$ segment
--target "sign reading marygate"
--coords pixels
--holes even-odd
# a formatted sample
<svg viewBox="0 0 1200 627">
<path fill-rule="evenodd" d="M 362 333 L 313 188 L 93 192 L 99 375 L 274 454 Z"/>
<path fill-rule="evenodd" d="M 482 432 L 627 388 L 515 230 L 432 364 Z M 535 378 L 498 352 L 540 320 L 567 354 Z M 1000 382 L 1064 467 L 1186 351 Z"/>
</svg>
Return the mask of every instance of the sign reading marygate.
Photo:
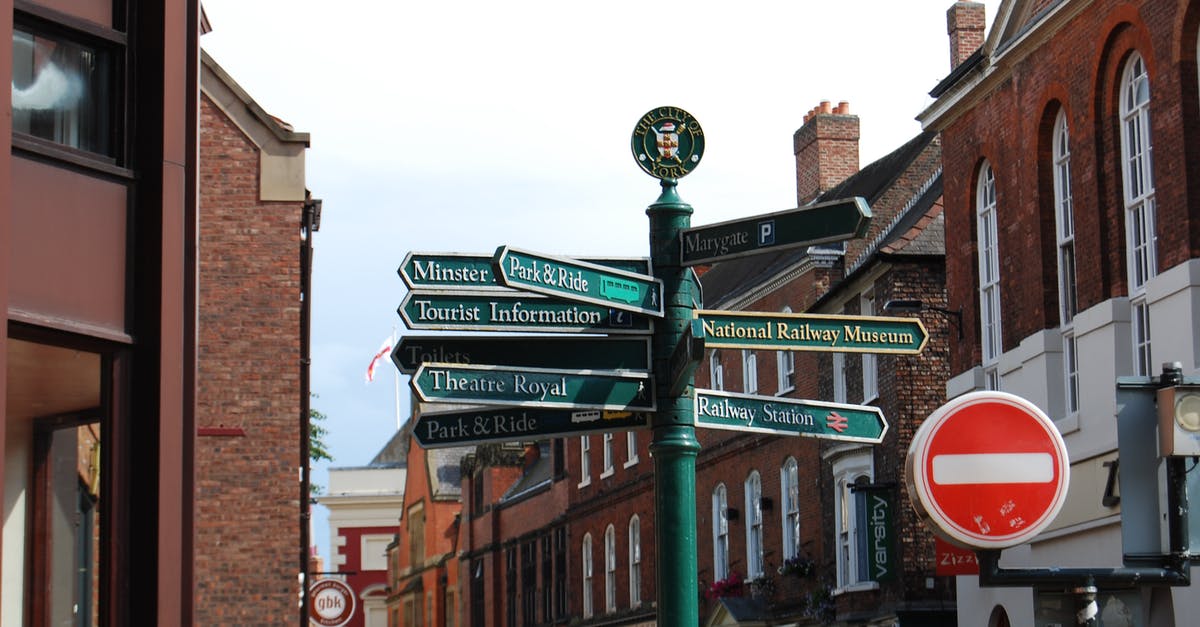
<svg viewBox="0 0 1200 627">
<path fill-rule="evenodd" d="M 694 313 L 704 324 L 706 347 L 778 350 L 804 350 L 821 351 L 917 354 L 923 349 L 929 336 L 919 319 L 864 316 L 822 315 L 698 310 Z"/>
</svg>

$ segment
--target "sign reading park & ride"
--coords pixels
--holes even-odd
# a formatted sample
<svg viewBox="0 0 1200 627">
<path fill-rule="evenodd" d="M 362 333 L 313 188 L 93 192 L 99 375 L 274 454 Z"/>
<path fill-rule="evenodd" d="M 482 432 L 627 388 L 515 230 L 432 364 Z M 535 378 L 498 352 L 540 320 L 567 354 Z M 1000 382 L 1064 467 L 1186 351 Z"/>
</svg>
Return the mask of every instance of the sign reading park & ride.
<svg viewBox="0 0 1200 627">
<path fill-rule="evenodd" d="M 879 444 L 889 428 L 881 410 L 877 407 L 744 394 L 702 389 L 696 389 L 694 407 L 696 425 L 720 429 L 766 433 L 777 435 L 794 435 Z"/>
<path fill-rule="evenodd" d="M 648 373 L 627 371 L 567 370 L 486 365 L 472 365 L 431 362 L 421 364 L 409 382 L 421 401 L 430 402 L 579 409 L 583 408 L 640 411 L 652 411 L 656 408 L 653 377 Z"/>
<path fill-rule="evenodd" d="M 775 313 L 708 310 L 697 310 L 694 315 L 704 323 L 706 348 L 726 348 L 908 354 L 919 354 L 928 340 L 928 333 L 918 318 Z"/>
<path fill-rule="evenodd" d="M 906 483 L 915 510 L 946 541 L 971 549 L 1002 549 L 1029 542 L 1051 524 L 1065 501 L 1070 467 L 1066 447 L 1054 423 L 1035 405 L 1015 395 L 996 391 L 979 391 L 956 397 L 933 412 L 915 433 L 906 458 Z"/>
<path fill-rule="evenodd" d="M 349 585 L 339 579 L 321 579 L 314 582 L 309 589 L 309 623 L 321 627 L 340 627 L 348 622 L 353 617 L 356 605 L 355 596 Z"/>
<path fill-rule="evenodd" d="M 661 317 L 663 316 L 662 281 L 652 276 L 630 273 L 583 261 L 541 254 L 501 245 L 496 252 L 494 260 L 495 268 L 501 282 L 506 286 L 568 300 L 584 302 Z"/>
<path fill-rule="evenodd" d="M 648 428 L 650 418 L 648 413 L 591 409 L 563 409 L 528 407 L 484 407 L 467 410 L 419 414 L 412 433 L 423 448 L 441 448 L 491 442 L 528 441 L 575 435 Z"/>
<path fill-rule="evenodd" d="M 402 374 L 413 374 L 422 362 L 437 362 L 463 364 L 483 364 L 573 369 L 636 370 L 648 371 L 651 366 L 651 350 L 649 337 L 539 336 L 488 336 L 406 335 L 401 337 L 392 353 L 393 361 Z"/>
<path fill-rule="evenodd" d="M 404 296 L 398 312 L 408 328 L 418 330 L 500 331 L 517 332 L 648 334 L 654 329 L 650 318 L 627 311 L 589 303 L 570 302 L 532 294 L 458 291 L 453 292 L 412 290 Z"/>
<path fill-rule="evenodd" d="M 680 235 L 681 264 L 686 266 L 716 262 L 767 252 L 863 237 L 869 227 L 871 212 L 868 203 L 861 196 L 815 204 L 805 207 L 722 222 L 683 230 Z"/>
<path fill-rule="evenodd" d="M 398 270 L 398 274 L 409 289 L 440 290 L 508 290 L 499 280 L 494 270 L 493 255 L 450 252 L 437 253 L 425 252 L 410 252 L 405 257 Z M 626 272 L 648 275 L 652 272 L 649 258 L 627 257 L 608 258 L 585 258 L 587 262 Z"/>
</svg>

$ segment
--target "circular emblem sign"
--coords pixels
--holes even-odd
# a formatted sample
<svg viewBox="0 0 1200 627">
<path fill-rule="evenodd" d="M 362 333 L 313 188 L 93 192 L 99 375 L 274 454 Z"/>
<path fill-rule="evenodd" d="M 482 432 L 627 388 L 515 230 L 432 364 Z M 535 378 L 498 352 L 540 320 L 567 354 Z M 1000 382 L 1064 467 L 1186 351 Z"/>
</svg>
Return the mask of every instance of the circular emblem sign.
<svg viewBox="0 0 1200 627">
<path fill-rule="evenodd" d="M 1069 476 L 1069 462 L 1065 444 L 1055 425 L 1039 408 L 1023 398 L 1002 392 L 986 391 L 967 394 L 950 401 L 932 413 L 915 434 L 906 459 L 906 484 L 915 509 L 946 540 L 963 547 L 977 549 L 1001 549 L 1028 542 L 1052 523 L 1065 501 Z"/>
<path fill-rule="evenodd" d="M 331 579 L 317 580 L 309 589 L 309 610 L 310 624 L 326 627 L 339 627 L 347 623 L 353 615 L 355 607 L 355 598 L 353 592 L 349 586 L 341 580 Z"/>
<path fill-rule="evenodd" d="M 703 154 L 705 141 L 702 128 L 691 114 L 677 107 L 659 107 L 643 115 L 637 124 L 632 136 L 632 152 L 640 167 L 653 177 L 660 179 L 677 179 L 690 173 L 699 162 Z"/>
</svg>

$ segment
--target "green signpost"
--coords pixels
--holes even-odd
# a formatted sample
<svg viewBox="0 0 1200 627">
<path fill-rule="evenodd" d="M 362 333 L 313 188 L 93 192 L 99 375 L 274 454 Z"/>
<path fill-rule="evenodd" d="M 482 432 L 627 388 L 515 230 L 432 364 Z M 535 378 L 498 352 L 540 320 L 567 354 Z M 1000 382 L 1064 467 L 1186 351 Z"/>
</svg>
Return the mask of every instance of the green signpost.
<svg viewBox="0 0 1200 627">
<path fill-rule="evenodd" d="M 649 427 L 650 414 L 638 412 L 586 409 L 559 409 L 528 407 L 483 407 L 466 410 L 420 414 L 413 429 L 413 434 L 423 448 L 441 448 L 491 442 L 529 441 L 574 435 L 641 429 Z"/>
<path fill-rule="evenodd" d="M 694 373 L 707 348 L 838 351 L 912 354 L 921 351 L 929 337 L 919 319 L 734 312 L 703 310 L 699 278 L 692 266 L 761 253 L 864 236 L 871 213 L 864 199 L 852 198 L 690 229 L 692 207 L 677 196 L 677 179 L 692 172 L 704 154 L 705 134 L 695 118 L 678 107 L 658 107 L 639 118 L 631 138 L 632 155 L 643 170 L 660 181 L 662 193 L 648 208 L 651 258 L 576 259 L 550 256 L 501 245 L 493 256 L 458 253 L 409 253 L 397 271 L 410 289 L 397 311 L 409 329 L 562 333 L 576 337 L 407 336 L 391 354 L 400 371 L 412 374 L 412 390 L 423 402 L 462 404 L 461 410 L 419 414 L 413 433 L 423 447 L 436 448 L 496 441 L 518 441 L 649 427 L 652 432 L 658 625 L 693 627 L 699 623 L 695 465 L 700 448 L 695 426 L 876 443 L 886 435 L 887 424 L 878 408 L 694 389 Z M 577 334 L 626 335 L 622 338 L 583 337 Z"/>
<path fill-rule="evenodd" d="M 663 317 L 662 281 L 651 276 L 625 272 L 578 260 L 535 253 L 502 245 L 495 253 L 494 263 L 501 282 L 507 286 L 572 301 L 591 303 L 618 309 Z"/>
<path fill-rule="evenodd" d="M 654 328 L 652 320 L 639 314 L 595 304 L 570 302 L 531 294 L 463 291 L 449 292 L 413 290 L 409 292 L 402 301 L 398 313 L 410 329 L 431 330 L 534 332 L 638 334 L 650 334 Z"/>
<path fill-rule="evenodd" d="M 703 310 L 694 313 L 703 323 L 707 348 L 735 348 L 746 349 L 917 354 L 921 352 L 928 340 L 928 333 L 919 319 L 864 316 L 825 315 Z"/>
<path fill-rule="evenodd" d="M 697 425 L 713 428 L 756 432 L 780 435 L 793 435 L 876 444 L 880 443 L 889 427 L 878 407 L 793 399 L 785 397 L 752 395 L 701 389 L 696 389 L 695 419 Z"/>
<path fill-rule="evenodd" d="M 830 201 L 805 207 L 734 220 L 683 230 L 680 239 L 682 265 L 688 266 L 726 260 L 766 252 L 845 240 L 865 235 L 871 216 L 867 202 L 861 196 L 847 199 Z"/>
<path fill-rule="evenodd" d="M 413 374 L 422 362 L 437 362 L 463 364 L 485 364 L 575 369 L 632 370 L 648 371 L 650 367 L 650 340 L 644 337 L 540 336 L 489 336 L 407 335 L 401 337 L 390 357 L 402 374 Z"/>
<path fill-rule="evenodd" d="M 412 376 L 410 384 L 420 400 L 430 402 L 578 409 L 586 408 L 640 411 L 654 411 L 655 396 L 652 376 L 648 373 L 624 371 L 568 370 L 486 365 L 474 365 L 431 362 L 422 364 Z"/>
</svg>

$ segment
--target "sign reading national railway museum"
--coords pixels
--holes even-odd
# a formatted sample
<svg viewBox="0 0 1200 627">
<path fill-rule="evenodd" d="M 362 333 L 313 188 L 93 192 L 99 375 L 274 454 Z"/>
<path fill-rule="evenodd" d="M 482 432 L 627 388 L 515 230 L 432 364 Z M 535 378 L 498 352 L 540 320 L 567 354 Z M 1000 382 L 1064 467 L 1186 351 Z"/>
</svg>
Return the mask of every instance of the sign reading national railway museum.
<svg viewBox="0 0 1200 627">
<path fill-rule="evenodd" d="M 492 405 L 653 411 L 655 406 L 653 377 L 648 373 L 624 371 L 568 370 L 482 365 L 452 364 L 433 362 L 422 364 L 411 378 L 411 385 L 421 401 Z"/>
<path fill-rule="evenodd" d="M 422 330 L 440 330 L 583 333 L 648 334 L 653 329 L 651 319 L 631 312 L 588 303 L 569 302 L 531 294 L 484 292 L 444 292 L 415 290 L 407 293 L 398 311 L 408 328 Z"/>
<path fill-rule="evenodd" d="M 767 433 L 777 435 L 795 435 L 879 444 L 889 428 L 881 410 L 877 407 L 734 393 L 696 388 L 694 408 L 696 425 L 721 429 Z"/>
<path fill-rule="evenodd" d="M 711 348 L 725 348 L 914 354 L 920 353 L 928 339 L 928 334 L 918 318 L 800 314 L 704 310 L 699 310 L 694 313 L 704 324 L 706 347 Z"/>
</svg>

